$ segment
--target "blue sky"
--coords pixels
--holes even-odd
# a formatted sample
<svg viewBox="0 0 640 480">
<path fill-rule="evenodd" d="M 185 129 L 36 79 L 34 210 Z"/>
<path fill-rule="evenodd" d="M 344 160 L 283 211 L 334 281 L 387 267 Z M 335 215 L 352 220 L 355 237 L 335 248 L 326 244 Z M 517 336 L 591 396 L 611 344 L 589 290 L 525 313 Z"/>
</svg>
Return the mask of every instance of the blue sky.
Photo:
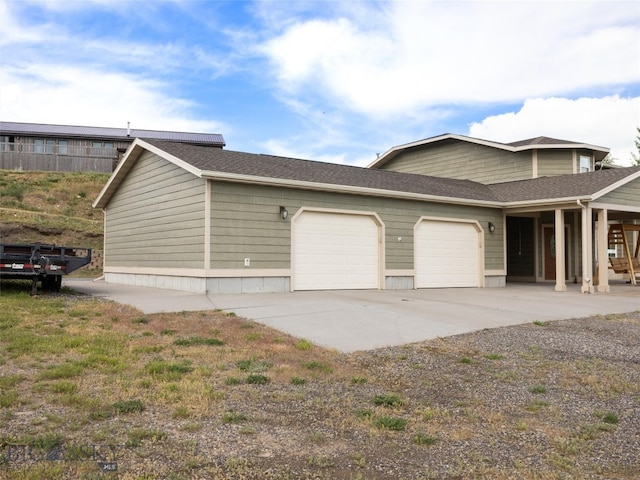
<svg viewBox="0 0 640 480">
<path fill-rule="evenodd" d="M 125 127 L 129 121 L 134 128 L 221 133 L 229 149 L 365 166 L 393 146 L 445 133 L 456 133 L 505 143 L 541 135 L 610 147 L 619 164 L 629 165 L 640 120 L 640 2 L 634 1 L 404 1 L 251 1 L 0 0 L 0 117 L 7 121 Z"/>
</svg>

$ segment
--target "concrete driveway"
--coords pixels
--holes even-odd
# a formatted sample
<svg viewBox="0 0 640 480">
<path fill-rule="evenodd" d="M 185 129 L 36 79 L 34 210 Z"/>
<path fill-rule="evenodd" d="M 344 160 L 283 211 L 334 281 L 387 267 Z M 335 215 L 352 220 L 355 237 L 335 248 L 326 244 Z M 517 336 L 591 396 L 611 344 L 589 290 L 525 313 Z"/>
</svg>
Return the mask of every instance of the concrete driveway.
<svg viewBox="0 0 640 480">
<path fill-rule="evenodd" d="M 220 309 L 258 322 L 321 346 L 347 352 L 404 344 L 480 330 L 537 321 L 544 321 L 640 311 L 640 287 L 614 283 L 611 293 L 590 295 L 581 294 L 578 286 L 570 285 L 567 292 L 555 292 L 552 284 L 509 284 L 507 288 L 484 289 L 466 289 L 331 291 L 221 295 L 204 295 L 170 290 L 109 284 L 99 281 L 65 278 L 63 284 L 79 292 L 105 298 L 135 307 L 147 314 L 165 312 L 196 311 Z"/>
</svg>

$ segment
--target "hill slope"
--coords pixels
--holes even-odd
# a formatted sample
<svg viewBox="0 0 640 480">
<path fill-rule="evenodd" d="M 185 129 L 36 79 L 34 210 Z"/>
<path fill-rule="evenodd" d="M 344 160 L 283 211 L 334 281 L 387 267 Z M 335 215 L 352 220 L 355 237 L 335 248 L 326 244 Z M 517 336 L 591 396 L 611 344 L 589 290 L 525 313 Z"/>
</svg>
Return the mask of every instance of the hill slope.
<svg viewBox="0 0 640 480">
<path fill-rule="evenodd" d="M 36 242 L 68 246 L 103 249 L 103 215 L 101 210 L 94 209 L 91 205 L 109 178 L 108 174 L 88 172 L 72 173 L 20 171 L 0 171 L 0 243 L 31 243 Z"/>
</svg>

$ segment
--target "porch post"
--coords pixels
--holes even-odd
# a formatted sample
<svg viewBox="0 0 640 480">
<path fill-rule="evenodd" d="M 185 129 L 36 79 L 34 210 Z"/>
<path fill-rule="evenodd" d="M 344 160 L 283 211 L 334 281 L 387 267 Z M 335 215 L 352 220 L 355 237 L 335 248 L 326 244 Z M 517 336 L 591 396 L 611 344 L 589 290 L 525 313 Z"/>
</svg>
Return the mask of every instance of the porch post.
<svg viewBox="0 0 640 480">
<path fill-rule="evenodd" d="M 598 264 L 598 278 L 599 280 L 597 288 L 598 292 L 610 292 L 610 287 L 608 279 L 608 209 L 603 209 L 598 211 L 598 229 L 597 233 L 598 243 L 598 250 L 597 254 Z"/>
<path fill-rule="evenodd" d="M 566 277 L 565 266 L 565 255 L 566 257 L 565 247 L 564 213 L 562 209 L 555 209 L 555 242 L 556 264 L 556 280 L 555 291 L 562 292 L 567 290 L 565 278 Z"/>
<path fill-rule="evenodd" d="M 593 268 L 593 244 L 592 237 L 593 235 L 592 208 L 588 205 L 582 208 L 582 214 L 581 218 L 582 228 L 582 282 L 581 293 L 594 293 L 594 289 L 592 280 Z"/>
</svg>

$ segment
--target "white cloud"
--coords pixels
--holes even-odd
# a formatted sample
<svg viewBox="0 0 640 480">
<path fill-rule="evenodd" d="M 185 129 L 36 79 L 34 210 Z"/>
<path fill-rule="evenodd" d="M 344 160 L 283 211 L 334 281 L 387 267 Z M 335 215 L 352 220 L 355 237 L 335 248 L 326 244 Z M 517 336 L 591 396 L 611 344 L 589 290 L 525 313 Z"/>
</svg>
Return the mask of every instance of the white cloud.
<svg viewBox="0 0 640 480">
<path fill-rule="evenodd" d="M 517 101 L 529 97 L 558 95 L 595 86 L 616 85 L 639 81 L 640 74 L 631 45 L 640 43 L 640 15 L 633 2 L 555 2 L 541 6 L 540 2 L 395 2 L 384 4 L 386 11 L 376 6 L 358 17 L 349 17 L 349 11 L 337 18 L 301 20 L 287 27 L 283 33 L 263 44 L 263 52 L 270 60 L 281 89 L 292 95 L 318 95 L 344 102 L 352 110 L 372 115 L 400 115 L 434 106 L 452 103 L 471 103 L 480 104 Z"/>
<path fill-rule="evenodd" d="M 469 136 L 502 142 L 508 142 L 542 136 L 587 143 L 610 148 L 619 165 L 630 165 L 632 152 L 637 154 L 634 142 L 637 134 L 636 128 L 640 126 L 640 97 L 622 98 L 616 95 L 603 98 L 581 98 L 574 100 L 563 98 L 537 98 L 527 100 L 519 111 L 506 113 L 489 117 L 480 122 L 471 124 L 469 130 Z"/>
<path fill-rule="evenodd" d="M 0 71 L 0 84 L 2 88 L 0 99 L 0 109 L 3 119 L 12 121 L 96 126 L 125 127 L 128 120 L 134 128 L 221 133 L 230 130 L 219 122 L 194 120 L 190 114 L 192 103 L 187 100 L 171 97 L 162 93 L 169 88 L 161 82 L 134 75 L 93 70 L 79 66 L 64 66 L 57 64 L 42 64 L 21 68 L 6 68 Z"/>
</svg>

